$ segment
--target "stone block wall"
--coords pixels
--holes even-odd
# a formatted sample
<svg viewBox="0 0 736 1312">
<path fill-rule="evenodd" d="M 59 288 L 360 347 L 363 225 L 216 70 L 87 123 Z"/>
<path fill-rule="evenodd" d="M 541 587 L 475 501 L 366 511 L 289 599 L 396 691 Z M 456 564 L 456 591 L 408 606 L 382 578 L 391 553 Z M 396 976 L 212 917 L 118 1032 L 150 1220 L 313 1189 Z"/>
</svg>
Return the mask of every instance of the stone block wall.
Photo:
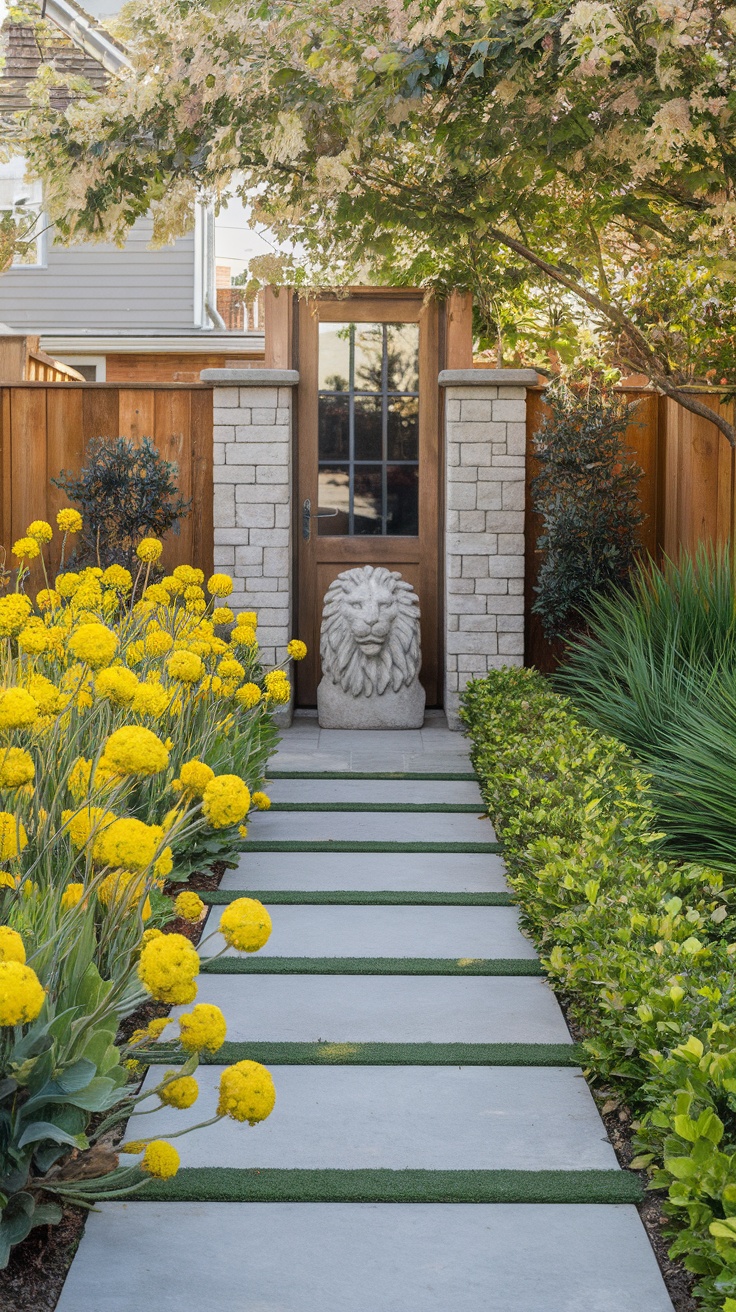
<svg viewBox="0 0 736 1312">
<path fill-rule="evenodd" d="M 214 567 L 230 574 L 234 581 L 233 609 L 258 611 L 258 633 L 264 664 L 272 665 L 284 657 L 286 644 L 291 636 L 292 611 L 291 562 L 292 401 L 299 374 L 292 370 L 240 369 L 202 370 L 201 379 L 213 383 Z"/>
<path fill-rule="evenodd" d="M 450 727 L 458 727 L 459 696 L 469 679 L 504 665 L 523 665 L 524 652 L 524 524 L 526 445 L 526 388 L 538 381 L 534 370 L 475 370 L 442 371 L 439 380 L 445 394 L 446 459 L 445 622 L 445 707 Z"/>
</svg>

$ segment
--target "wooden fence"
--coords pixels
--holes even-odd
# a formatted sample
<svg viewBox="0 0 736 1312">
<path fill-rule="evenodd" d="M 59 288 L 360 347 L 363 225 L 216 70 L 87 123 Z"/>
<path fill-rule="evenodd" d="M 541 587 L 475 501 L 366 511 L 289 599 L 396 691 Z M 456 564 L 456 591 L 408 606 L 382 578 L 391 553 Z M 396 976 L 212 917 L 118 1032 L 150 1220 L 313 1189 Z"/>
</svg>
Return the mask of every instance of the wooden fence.
<svg viewBox="0 0 736 1312">
<path fill-rule="evenodd" d="M 722 543 L 732 538 L 736 527 L 736 458 L 726 438 L 708 421 L 689 412 L 670 399 L 641 388 L 621 388 L 622 392 L 632 404 L 631 419 L 627 432 L 627 442 L 644 473 L 640 485 L 640 498 L 645 517 L 641 532 L 641 550 L 660 562 L 665 557 L 676 558 L 681 549 L 692 551 L 700 541 Z M 540 555 L 536 546 L 542 525 L 532 506 L 530 483 L 539 469 L 534 456 L 534 436 L 548 410 L 542 389 L 533 389 L 528 395 L 527 426 L 526 561 L 526 662 L 545 670 L 554 668 L 560 649 L 545 640 L 539 620 L 532 612 Z M 698 393 L 698 399 L 714 410 L 720 406 L 718 393 Z M 733 403 L 727 413 L 733 416 Z"/>
<path fill-rule="evenodd" d="M 79 471 L 88 441 L 95 437 L 128 437 L 135 441 L 150 436 L 163 456 L 177 464 L 181 495 L 192 500 L 192 511 L 166 539 L 163 561 L 168 569 L 181 562 L 192 563 L 210 574 L 213 564 L 212 388 L 207 385 L 113 385 L 102 383 L 30 383 L 0 386 L 0 541 L 11 564 L 10 547 L 33 519 L 45 518 L 53 522 L 57 510 L 69 500 L 49 481 L 63 470 Z M 41 583 L 38 561 L 31 581 Z M 52 570 L 59 563 L 52 555 Z"/>
</svg>

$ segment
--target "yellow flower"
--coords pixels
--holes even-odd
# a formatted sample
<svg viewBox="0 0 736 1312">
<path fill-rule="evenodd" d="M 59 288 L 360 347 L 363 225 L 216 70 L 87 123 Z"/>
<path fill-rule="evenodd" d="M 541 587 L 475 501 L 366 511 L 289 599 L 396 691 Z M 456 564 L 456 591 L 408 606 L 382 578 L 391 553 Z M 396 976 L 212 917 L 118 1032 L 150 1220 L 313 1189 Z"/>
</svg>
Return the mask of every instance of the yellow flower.
<svg viewBox="0 0 736 1312">
<path fill-rule="evenodd" d="M 11 789 L 17 788 L 33 781 L 35 774 L 35 769 L 33 761 L 29 753 L 23 749 L 15 747 L 0 748 L 0 788 Z"/>
<path fill-rule="evenodd" d="M 262 692 L 256 683 L 248 682 L 238 689 L 235 694 L 235 698 L 238 703 L 245 708 L 249 709 L 256 705 L 262 698 Z"/>
<path fill-rule="evenodd" d="M 161 580 L 161 586 L 165 587 L 168 593 L 172 596 L 178 595 L 182 591 L 182 586 L 178 580 L 172 575 L 166 575 Z"/>
<path fill-rule="evenodd" d="M 16 858 L 27 845 L 28 841 L 26 830 L 22 822 L 9 812 L 0 811 L 0 860 L 5 861 Z"/>
<path fill-rule="evenodd" d="M 10 730 L 30 727 L 37 721 L 39 710 L 37 702 L 29 692 L 19 687 L 11 687 L 0 692 L 0 730 Z"/>
<path fill-rule="evenodd" d="M 147 587 L 143 595 L 145 600 L 154 603 L 155 605 L 168 606 L 170 599 L 168 591 L 161 584 L 152 584 Z"/>
<path fill-rule="evenodd" d="M 160 684 L 146 683 L 139 684 L 132 702 L 132 709 L 136 714 L 149 715 L 157 719 L 169 709 L 170 695 Z"/>
<path fill-rule="evenodd" d="M 191 1076 L 184 1076 L 177 1078 L 171 1078 L 175 1072 L 168 1072 L 164 1078 L 168 1081 L 162 1087 L 157 1090 L 161 1103 L 179 1109 L 187 1109 L 195 1103 L 199 1094 L 199 1088 L 196 1080 Z"/>
<path fill-rule="evenodd" d="M 307 654 L 307 646 L 303 641 L 296 639 L 292 639 L 287 645 L 287 651 L 289 655 L 295 661 L 299 661 L 305 658 Z"/>
<path fill-rule="evenodd" d="M 97 668 L 110 664 L 118 648 L 118 639 L 116 634 L 106 626 L 98 623 L 85 623 L 75 629 L 69 640 L 69 650 L 76 659 Z"/>
<path fill-rule="evenodd" d="M 271 700 L 278 704 L 288 703 L 291 695 L 291 687 L 289 681 L 285 676 L 283 672 L 279 670 L 275 670 L 266 674 L 264 680 L 266 691 Z"/>
<path fill-rule="evenodd" d="M 144 1032 L 147 1038 L 158 1039 L 168 1025 L 172 1023 L 172 1018 L 168 1017 L 156 1018 L 149 1022 Z M 147 935 L 155 935 L 159 932 L 154 930 L 145 931 L 144 938 Z"/>
<path fill-rule="evenodd" d="M 215 777 L 207 786 L 204 792 L 202 807 L 204 814 L 213 828 L 223 828 L 237 824 L 245 818 L 250 806 L 250 793 L 246 785 L 238 776 L 225 774 Z"/>
<path fill-rule="evenodd" d="M 271 805 L 271 801 L 268 795 L 261 791 L 256 791 L 252 793 L 251 802 L 259 810 L 268 810 Z"/>
<path fill-rule="evenodd" d="M 205 910 L 205 904 L 194 891 L 186 890 L 180 893 L 175 900 L 174 907 L 177 916 L 191 923 L 197 923 L 200 919 Z"/>
<path fill-rule="evenodd" d="M 12 554 L 18 558 L 31 560 L 37 558 L 40 554 L 40 547 L 37 541 L 31 537 L 24 537 L 17 540 L 13 545 L 12 550 Z"/>
<path fill-rule="evenodd" d="M 159 936 L 145 944 L 139 960 L 138 974 L 141 981 L 155 1000 L 173 1005 L 186 1004 L 193 1001 L 197 992 L 196 980 L 200 967 L 199 957 L 193 945 L 182 935 L 173 933 Z"/>
<path fill-rule="evenodd" d="M 256 645 L 257 641 L 256 631 L 251 625 L 240 624 L 232 631 L 230 642 L 233 647 L 237 647 L 246 646 L 250 647 Z"/>
<path fill-rule="evenodd" d="M 246 839 L 248 835 L 248 826 L 242 823 L 238 828 L 238 833 L 242 839 Z"/>
<path fill-rule="evenodd" d="M 118 564 L 113 564 L 104 571 L 101 578 L 101 582 L 106 588 L 111 589 L 117 593 L 127 593 L 132 587 L 132 576 L 129 570 Z"/>
<path fill-rule="evenodd" d="M 0 871 L 0 888 L 8 888 L 14 891 L 18 888 L 20 881 L 20 876 L 11 876 L 8 872 Z"/>
<path fill-rule="evenodd" d="M 159 559 L 163 550 L 163 545 L 158 539 L 151 537 L 145 537 L 138 545 L 136 549 L 136 554 L 141 561 L 148 563 L 153 563 Z"/>
<path fill-rule="evenodd" d="M 60 604 L 61 599 L 59 593 L 54 589 L 42 589 L 37 593 L 36 602 L 39 610 L 43 611 L 52 610 Z"/>
<path fill-rule="evenodd" d="M 19 649 L 29 655 L 39 655 L 46 651 L 52 643 L 49 632 L 41 622 L 31 623 L 21 630 L 17 639 Z"/>
<path fill-rule="evenodd" d="M 79 512 L 71 508 L 64 508 L 57 513 L 56 520 L 58 528 L 63 532 L 73 534 L 81 531 L 83 524 L 82 516 Z"/>
<path fill-rule="evenodd" d="M 275 1106 L 276 1094 L 274 1083 L 269 1071 L 256 1061 L 244 1060 L 222 1070 L 219 1085 L 218 1115 L 226 1115 L 239 1122 L 247 1121 L 253 1125 L 267 1118 Z"/>
<path fill-rule="evenodd" d="M 229 607 L 225 606 L 215 607 L 212 613 L 212 621 L 214 625 L 222 625 L 231 624 L 234 620 L 234 613 Z"/>
<path fill-rule="evenodd" d="M 236 625 L 246 625 L 255 628 L 257 627 L 257 616 L 256 612 L 240 612 L 237 617 Z"/>
<path fill-rule="evenodd" d="M 32 604 L 28 597 L 23 594 L 15 593 L 0 599 L 0 637 L 11 637 L 18 633 L 25 625 L 32 610 Z"/>
<path fill-rule="evenodd" d="M 162 1140 L 153 1140 L 147 1144 L 140 1165 L 142 1169 L 153 1177 L 159 1179 L 167 1179 L 176 1175 L 180 1164 L 180 1158 L 176 1149 L 170 1144 Z"/>
<path fill-rule="evenodd" d="M 145 653 L 144 642 L 137 640 L 130 643 L 125 653 L 128 665 L 133 666 L 139 663 L 143 658 Z"/>
<path fill-rule="evenodd" d="M 219 928 L 228 945 L 238 950 L 250 953 L 257 951 L 264 946 L 271 934 L 272 922 L 269 913 L 259 901 L 251 898 L 239 898 L 227 905 L 222 912 Z"/>
<path fill-rule="evenodd" d="M 144 1151 L 146 1141 L 140 1140 L 138 1141 L 127 1141 L 119 1146 L 119 1151 L 125 1154 L 138 1154 Z"/>
<path fill-rule="evenodd" d="M 123 666 L 112 666 L 99 672 L 96 677 L 94 685 L 97 696 L 112 703 L 117 706 L 127 706 L 132 702 L 139 685 L 136 675 L 130 670 Z"/>
<path fill-rule="evenodd" d="M 143 896 L 145 889 L 145 877 L 137 870 L 117 869 L 110 872 L 100 883 L 97 887 L 97 895 L 100 901 L 104 906 L 121 905 L 128 907 Z"/>
<path fill-rule="evenodd" d="M 245 673 L 244 668 L 240 662 L 231 657 L 225 657 L 218 663 L 217 670 L 218 674 L 224 679 L 233 679 L 238 680 L 242 679 Z"/>
<path fill-rule="evenodd" d="M 73 909 L 81 900 L 84 894 L 84 885 L 80 882 L 69 882 L 62 895 L 60 904 L 63 911 L 67 911 Z"/>
<path fill-rule="evenodd" d="M 115 820 L 104 828 L 94 842 L 94 857 L 99 864 L 109 866 L 116 870 L 125 868 L 143 872 L 151 865 L 163 839 L 163 827 L 148 824 L 133 817 L 123 817 Z M 156 870 L 156 874 L 169 874 L 171 867 L 170 863 L 165 871 Z M 169 849 L 165 847 L 160 856 L 170 855 Z"/>
<path fill-rule="evenodd" d="M 142 726 L 128 725 L 113 732 L 106 741 L 102 761 L 106 769 L 122 775 L 134 775 L 145 777 L 158 773 L 168 766 L 169 754 L 161 739 L 150 730 Z"/>
<path fill-rule="evenodd" d="M 26 960 L 25 948 L 20 933 L 7 926 L 0 926 L 0 961 L 13 961 L 24 964 Z"/>
<path fill-rule="evenodd" d="M 27 680 L 27 690 L 43 715 L 55 715 L 66 706 L 68 699 L 55 684 L 45 676 L 40 674 L 34 674 Z M 77 678 L 73 683 L 79 683 Z"/>
<path fill-rule="evenodd" d="M 42 519 L 31 523 L 26 530 L 26 536 L 33 538 L 40 543 L 48 543 L 52 538 L 53 534 L 53 530 L 50 524 Z"/>
<path fill-rule="evenodd" d="M 45 992 L 34 970 L 17 960 L 0 961 L 0 1026 L 8 1027 L 27 1023 L 36 1019 L 42 1008 L 45 998 Z"/>
<path fill-rule="evenodd" d="M 221 597 L 227 597 L 233 592 L 233 583 L 230 577 L 223 573 L 215 573 L 209 579 L 207 583 L 207 589 L 212 596 Z"/>
<path fill-rule="evenodd" d="M 191 585 L 201 585 L 204 580 L 204 574 L 200 569 L 185 565 L 179 565 L 173 571 L 173 577 L 182 588 Z"/>
<path fill-rule="evenodd" d="M 144 645 L 146 654 L 155 657 L 162 656 L 169 652 L 173 645 L 173 639 L 169 634 L 162 630 L 155 630 L 147 635 Z"/>
<path fill-rule="evenodd" d="M 166 667 L 170 677 L 186 683 L 198 682 L 204 674 L 204 666 L 200 657 L 193 652 L 187 651 L 174 651 L 167 661 Z"/>
<path fill-rule="evenodd" d="M 181 1045 L 188 1053 L 207 1051 L 214 1053 L 220 1049 L 226 1038 L 226 1024 L 224 1016 L 219 1007 L 207 1003 L 195 1005 L 192 1011 L 179 1016 L 180 1036 Z"/>
<path fill-rule="evenodd" d="M 179 783 L 182 788 L 196 797 L 201 798 L 210 782 L 215 778 L 214 771 L 206 764 L 197 759 L 193 759 L 183 764 L 180 771 Z"/>
<path fill-rule="evenodd" d="M 141 941 L 141 948 L 155 939 L 163 936 L 162 931 L 156 928 L 151 928 L 144 931 Z M 151 1026 L 156 1022 L 150 1022 Z"/>
<path fill-rule="evenodd" d="M 77 850 L 81 850 L 92 838 L 96 844 L 105 829 L 115 821 L 117 817 L 111 812 L 101 807 L 87 807 L 77 812 L 69 810 L 62 811 L 62 823 L 67 827 L 72 844 Z"/>
</svg>

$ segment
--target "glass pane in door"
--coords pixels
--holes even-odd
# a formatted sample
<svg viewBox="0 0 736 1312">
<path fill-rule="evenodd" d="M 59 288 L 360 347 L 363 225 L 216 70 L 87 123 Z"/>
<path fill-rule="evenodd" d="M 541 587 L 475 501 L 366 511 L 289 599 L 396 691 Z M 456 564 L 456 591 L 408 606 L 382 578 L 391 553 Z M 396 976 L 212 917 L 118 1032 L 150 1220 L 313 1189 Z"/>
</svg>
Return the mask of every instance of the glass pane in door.
<svg viewBox="0 0 736 1312">
<path fill-rule="evenodd" d="M 319 535 L 362 536 L 418 536 L 419 385 L 419 329 L 417 324 L 323 323 L 319 327 L 319 415 L 318 438 L 319 476 Z"/>
</svg>

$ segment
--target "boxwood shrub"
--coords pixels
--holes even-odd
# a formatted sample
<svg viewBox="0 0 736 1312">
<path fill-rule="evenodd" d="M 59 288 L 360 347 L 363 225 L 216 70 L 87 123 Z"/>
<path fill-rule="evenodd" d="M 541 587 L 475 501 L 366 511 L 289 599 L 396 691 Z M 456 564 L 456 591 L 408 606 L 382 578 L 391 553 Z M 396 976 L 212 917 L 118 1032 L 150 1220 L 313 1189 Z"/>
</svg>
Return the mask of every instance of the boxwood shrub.
<svg viewBox="0 0 736 1312">
<path fill-rule="evenodd" d="M 626 1102 L 635 1116 L 637 1157 L 631 1165 L 648 1170 L 652 1188 L 663 1190 L 674 1239 L 671 1251 L 696 1277 L 700 1306 L 710 1312 L 736 1312 L 736 924 L 720 872 L 664 858 L 649 795 L 650 779 L 621 743 L 582 724 L 569 701 L 556 694 L 535 670 L 504 668 L 468 685 L 461 714 L 472 742 L 472 754 L 490 816 L 503 843 L 510 883 L 517 897 L 524 926 L 536 944 L 552 985 L 565 997 L 569 1015 L 583 1038 L 589 1076 Z"/>
</svg>

